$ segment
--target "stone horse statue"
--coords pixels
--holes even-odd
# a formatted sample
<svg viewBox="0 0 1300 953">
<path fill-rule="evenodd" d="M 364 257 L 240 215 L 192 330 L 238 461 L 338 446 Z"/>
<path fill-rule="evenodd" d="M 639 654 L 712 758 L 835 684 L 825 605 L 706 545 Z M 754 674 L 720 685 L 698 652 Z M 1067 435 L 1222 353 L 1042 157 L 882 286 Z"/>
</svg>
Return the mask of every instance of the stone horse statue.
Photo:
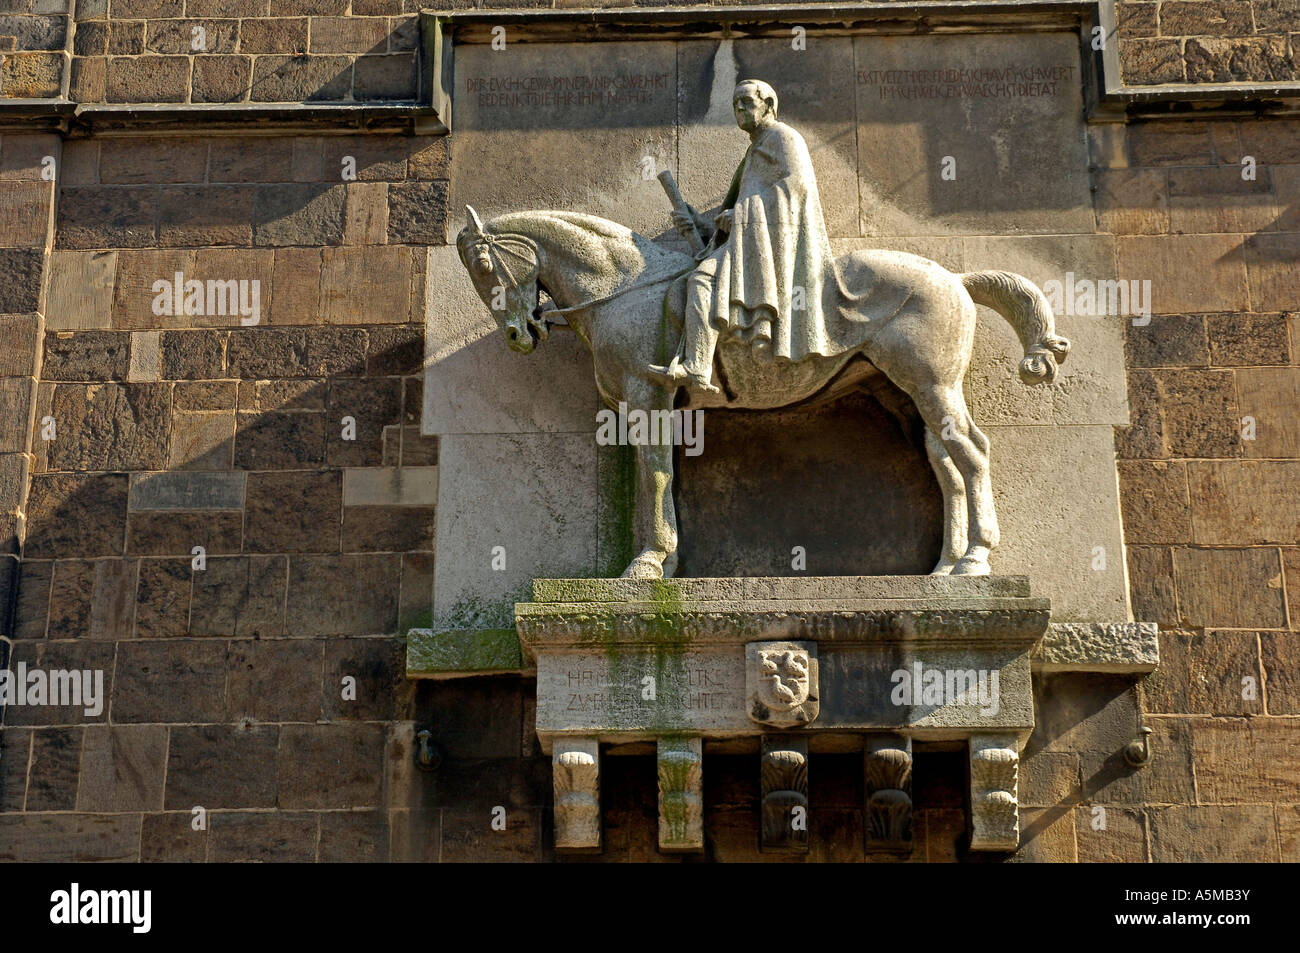
<svg viewBox="0 0 1300 953">
<path fill-rule="evenodd" d="M 1051 383 L 1069 350 L 1069 341 L 1055 335 L 1052 311 L 1044 294 L 1025 277 L 997 270 L 956 274 L 921 256 L 886 250 L 862 250 L 839 257 L 836 264 L 861 331 L 855 347 L 832 358 L 813 354 L 797 361 L 761 360 L 749 345 L 735 340 L 719 342 L 712 371 L 719 395 L 691 395 L 691 407 L 768 409 L 793 405 L 815 396 L 836 396 L 882 373 L 912 399 L 924 423 L 926 449 L 943 495 L 943 547 L 933 574 L 988 575 L 990 554 L 1000 539 L 990 481 L 989 440 L 973 423 L 961 389 L 972 351 L 977 303 L 989 306 L 1010 322 L 1025 350 L 1019 373 L 1025 384 Z M 677 347 L 685 296 L 685 277 L 696 263 L 690 254 L 657 244 L 619 224 L 591 215 L 557 211 L 508 212 L 485 223 L 467 206 L 467 225 L 457 236 L 458 255 L 513 351 L 529 354 L 562 319 L 592 351 L 598 393 L 609 406 L 660 414 L 672 411 L 677 388 L 652 379 L 647 365 L 665 363 Z M 622 575 L 626 578 L 664 578 L 675 574 L 679 538 L 672 492 L 673 446 L 662 443 L 638 446 L 634 545 L 638 553 Z"/>
</svg>

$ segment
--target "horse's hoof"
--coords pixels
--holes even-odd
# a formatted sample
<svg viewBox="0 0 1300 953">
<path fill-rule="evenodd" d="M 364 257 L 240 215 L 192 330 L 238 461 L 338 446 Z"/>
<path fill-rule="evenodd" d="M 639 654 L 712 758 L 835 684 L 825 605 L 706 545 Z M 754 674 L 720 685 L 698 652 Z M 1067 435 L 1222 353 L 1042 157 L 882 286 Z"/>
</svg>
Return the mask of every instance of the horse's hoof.
<svg viewBox="0 0 1300 953">
<path fill-rule="evenodd" d="M 952 570 L 952 575 L 961 576 L 976 576 L 989 575 L 991 571 L 986 557 L 978 556 L 965 556 L 956 563 Z"/>
<path fill-rule="evenodd" d="M 956 564 L 954 561 L 942 560 L 931 570 L 931 575 L 948 575 L 952 573 Z"/>
<path fill-rule="evenodd" d="M 664 575 L 663 565 L 658 557 L 650 555 L 642 555 L 635 558 L 622 575 L 622 578 L 633 579 L 661 579 Z"/>
</svg>

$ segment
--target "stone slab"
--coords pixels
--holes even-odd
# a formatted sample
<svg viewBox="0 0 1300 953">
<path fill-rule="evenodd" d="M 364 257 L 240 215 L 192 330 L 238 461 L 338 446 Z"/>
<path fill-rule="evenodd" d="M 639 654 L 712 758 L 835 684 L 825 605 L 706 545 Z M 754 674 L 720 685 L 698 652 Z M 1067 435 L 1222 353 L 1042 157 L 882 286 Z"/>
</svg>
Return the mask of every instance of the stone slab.
<svg viewBox="0 0 1300 953">
<path fill-rule="evenodd" d="M 408 630 L 407 641 L 406 674 L 408 678 L 443 678 L 524 671 L 525 662 L 517 635 L 513 629 L 487 629 L 440 631 L 424 628 Z"/>
<path fill-rule="evenodd" d="M 726 650 L 667 653 L 633 652 L 610 654 L 590 651 L 545 653 L 539 658 L 536 727 L 545 748 L 558 735 L 596 736 L 603 741 L 647 740 L 671 732 L 699 733 L 714 738 L 758 735 L 771 730 L 750 719 L 747 705 L 743 644 Z M 897 653 L 890 648 L 861 646 L 830 650 L 820 645 L 821 705 L 819 717 L 801 732 L 905 729 L 919 737 L 957 737 L 963 732 L 997 729 L 1028 732 L 1034 725 L 1029 660 L 1026 652 L 976 653 L 948 650 Z M 920 666 L 920 671 L 971 672 L 984 679 L 988 702 L 969 704 L 953 693 L 938 703 L 894 704 L 892 690 Z M 654 679 L 654 698 L 646 698 L 647 679 Z"/>
<path fill-rule="evenodd" d="M 422 506 L 436 505 L 438 490 L 438 466 L 419 467 L 347 468 L 343 470 L 343 502 L 345 506 L 377 505 Z"/>
<path fill-rule="evenodd" d="M 1001 533 L 1000 546 L 992 553 L 991 564 L 997 574 L 1032 573 L 1035 593 L 1051 600 L 1054 622 L 1131 621 L 1112 426 L 1104 425 L 1059 427 L 991 425 L 983 428 L 991 443 L 992 484 Z M 1105 568 L 1094 568 L 1102 553 Z"/>
<path fill-rule="evenodd" d="M 920 576 L 757 577 L 735 578 L 687 578 L 659 580 L 603 579 L 534 579 L 531 596 L 536 603 L 613 602 L 802 600 L 807 601 L 847 600 L 919 600 L 933 598 L 970 598 L 987 597 L 1026 598 L 1031 595 L 1028 576 Z"/>
<path fill-rule="evenodd" d="M 593 432 L 599 403 L 590 354 L 574 334 L 559 329 L 530 356 L 510 352 L 486 305 L 479 298 L 453 246 L 428 249 L 426 289 L 426 350 L 422 429 L 425 435 L 465 433 Z M 463 210 L 458 210 L 457 221 L 463 224 Z"/>
<path fill-rule="evenodd" d="M 433 629 L 507 628 L 511 624 L 514 603 L 526 597 L 534 577 L 556 574 L 595 575 L 597 558 L 596 445 L 590 434 L 535 434 L 446 435 L 440 445 Z"/>
<path fill-rule="evenodd" d="M 534 208 L 566 209 L 602 215 L 650 236 L 668 228 L 668 208 L 655 173 L 676 166 L 677 67 L 674 43 L 621 41 L 615 49 L 604 44 L 546 43 L 509 44 L 504 50 L 495 50 L 487 43 L 457 47 L 452 107 L 456 141 L 450 160 L 450 240 L 463 224 L 463 205 L 472 204 L 485 219 L 502 212 Z"/>
<path fill-rule="evenodd" d="M 987 234 L 991 228 L 1002 233 L 1091 233 L 1095 230 L 1083 116 L 1078 36 L 1073 31 L 1060 33 L 899 36 L 862 36 L 854 37 L 857 132 L 863 234 L 887 236 L 955 233 Z M 955 161 L 955 178 L 943 178 L 945 156 Z"/>
<path fill-rule="evenodd" d="M 1032 654 L 1034 671 L 1053 672 L 1066 671 L 1116 673 L 1144 673 L 1154 671 L 1159 663 L 1158 628 L 1156 623 L 1124 622 L 1120 623 L 1050 623 L 1047 632 Z"/>
<path fill-rule="evenodd" d="M 132 473 L 128 507 L 132 510 L 236 510 L 244 507 L 246 474 L 240 471 L 186 472 Z"/>
</svg>

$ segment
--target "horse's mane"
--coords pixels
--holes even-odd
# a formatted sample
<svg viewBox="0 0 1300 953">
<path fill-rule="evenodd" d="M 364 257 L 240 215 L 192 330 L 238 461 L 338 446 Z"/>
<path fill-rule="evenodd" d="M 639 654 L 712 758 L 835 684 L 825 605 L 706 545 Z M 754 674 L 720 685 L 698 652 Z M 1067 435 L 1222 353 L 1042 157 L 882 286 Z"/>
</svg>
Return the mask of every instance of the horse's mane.
<svg viewBox="0 0 1300 953">
<path fill-rule="evenodd" d="M 485 224 L 485 228 L 493 232 L 507 232 L 530 226 L 535 227 L 540 220 L 548 220 L 605 238 L 615 239 L 620 238 L 629 239 L 637 234 L 630 229 L 616 222 L 597 216 L 585 213 L 566 211 L 537 210 L 504 213 L 491 219 Z"/>
</svg>

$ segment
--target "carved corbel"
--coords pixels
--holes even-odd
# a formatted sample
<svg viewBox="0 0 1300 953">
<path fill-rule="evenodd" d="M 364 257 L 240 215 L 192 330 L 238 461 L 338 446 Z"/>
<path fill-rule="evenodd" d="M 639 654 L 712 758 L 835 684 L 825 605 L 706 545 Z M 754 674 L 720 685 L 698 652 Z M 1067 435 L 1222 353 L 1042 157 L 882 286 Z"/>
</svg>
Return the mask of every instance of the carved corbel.
<svg viewBox="0 0 1300 953">
<path fill-rule="evenodd" d="M 553 768 L 555 843 L 556 849 L 577 850 L 599 850 L 601 846 L 601 819 L 599 789 L 599 746 L 596 739 L 556 739 L 553 750 Z"/>
<path fill-rule="evenodd" d="M 703 851 L 702 742 L 701 738 L 660 738 L 657 744 L 659 821 L 657 830 L 660 851 L 687 852 Z"/>
<path fill-rule="evenodd" d="M 972 831 L 970 850 L 975 851 L 1014 851 L 1019 847 L 1018 790 L 1019 739 L 1015 734 L 973 735 L 970 740 L 971 813 Z"/>
<path fill-rule="evenodd" d="M 761 851 L 776 853 L 806 853 L 809 848 L 808 788 L 808 743 L 806 737 L 787 737 L 763 735 L 761 742 Z"/>
<path fill-rule="evenodd" d="M 902 735 L 869 735 L 866 739 L 865 759 L 866 829 L 866 850 L 873 851 L 910 852 L 913 845 L 911 781 L 912 769 L 912 744 L 910 738 Z"/>
</svg>

